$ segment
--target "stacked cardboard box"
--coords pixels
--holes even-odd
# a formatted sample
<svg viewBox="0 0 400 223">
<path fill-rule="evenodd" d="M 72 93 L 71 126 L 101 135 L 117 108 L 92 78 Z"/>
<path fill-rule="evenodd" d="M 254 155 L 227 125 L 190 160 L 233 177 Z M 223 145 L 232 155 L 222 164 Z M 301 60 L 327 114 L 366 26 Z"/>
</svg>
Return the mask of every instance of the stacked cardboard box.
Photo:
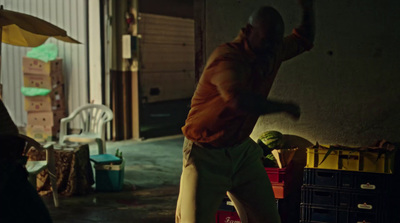
<svg viewBox="0 0 400 223">
<path fill-rule="evenodd" d="M 62 71 L 62 59 L 57 59 L 46 62 L 33 58 L 23 57 L 23 63 L 24 87 L 46 88 L 52 91 L 47 96 L 25 96 L 25 110 L 28 112 L 27 135 L 40 142 L 51 140 L 57 137 L 59 132 L 61 118 L 66 116 L 65 112 L 64 81 Z"/>
</svg>

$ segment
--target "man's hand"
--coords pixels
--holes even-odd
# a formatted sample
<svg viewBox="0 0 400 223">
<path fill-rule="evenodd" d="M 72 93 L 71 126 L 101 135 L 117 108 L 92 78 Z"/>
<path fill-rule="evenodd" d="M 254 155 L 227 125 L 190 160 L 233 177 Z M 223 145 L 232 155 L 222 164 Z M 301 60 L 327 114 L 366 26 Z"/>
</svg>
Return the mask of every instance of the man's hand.
<svg viewBox="0 0 400 223">
<path fill-rule="evenodd" d="M 297 104 L 291 103 L 287 103 L 285 106 L 285 112 L 289 115 L 295 120 L 298 120 L 300 117 L 300 108 Z"/>
<path fill-rule="evenodd" d="M 267 99 L 263 95 L 259 95 L 249 92 L 243 93 L 243 92 L 235 98 L 230 101 L 229 104 L 231 108 L 238 111 L 247 112 L 259 115 L 263 115 L 283 112 L 286 113 L 295 120 L 298 120 L 300 116 L 300 108 L 298 105 L 291 102 L 285 102 Z"/>
<path fill-rule="evenodd" d="M 298 0 L 299 3 L 302 8 L 302 13 L 303 13 L 301 25 L 296 29 L 299 34 L 300 34 L 308 40 L 311 45 L 314 41 L 315 31 L 314 6 L 313 8 L 314 2 L 314 0 Z"/>
</svg>

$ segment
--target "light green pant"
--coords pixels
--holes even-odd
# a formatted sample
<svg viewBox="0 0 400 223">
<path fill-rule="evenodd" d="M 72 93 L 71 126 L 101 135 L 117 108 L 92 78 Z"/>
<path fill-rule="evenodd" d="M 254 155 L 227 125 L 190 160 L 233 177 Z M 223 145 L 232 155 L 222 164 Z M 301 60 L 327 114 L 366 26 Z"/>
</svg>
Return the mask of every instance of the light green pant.
<svg viewBox="0 0 400 223">
<path fill-rule="evenodd" d="M 177 204 L 176 215 L 176 223 L 214 223 L 216 212 L 224 197 L 227 193 L 233 203 L 240 217 L 242 223 L 279 223 L 280 219 L 277 208 L 271 184 L 262 163 L 262 149 L 251 139 L 249 138 L 241 144 L 233 147 L 219 148 L 206 148 L 198 146 L 186 138 L 183 147 L 183 167 L 180 185 L 180 191 Z"/>
</svg>

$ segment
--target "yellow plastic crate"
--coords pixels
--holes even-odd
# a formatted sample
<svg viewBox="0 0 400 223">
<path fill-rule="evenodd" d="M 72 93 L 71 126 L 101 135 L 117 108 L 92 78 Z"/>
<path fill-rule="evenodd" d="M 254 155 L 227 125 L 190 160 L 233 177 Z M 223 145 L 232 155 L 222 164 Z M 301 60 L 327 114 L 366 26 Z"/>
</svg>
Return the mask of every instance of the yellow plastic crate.
<svg viewBox="0 0 400 223">
<path fill-rule="evenodd" d="M 317 148 L 307 148 L 307 161 L 306 168 L 313 168 L 330 169 L 337 170 L 360 171 L 364 172 L 387 173 L 393 173 L 394 153 L 384 153 L 380 155 L 378 152 L 365 151 L 361 151 L 344 149 L 336 149 L 332 150 L 330 154 L 323 160 L 325 156 L 329 150 L 329 145 L 326 149 L 321 147 Z"/>
</svg>

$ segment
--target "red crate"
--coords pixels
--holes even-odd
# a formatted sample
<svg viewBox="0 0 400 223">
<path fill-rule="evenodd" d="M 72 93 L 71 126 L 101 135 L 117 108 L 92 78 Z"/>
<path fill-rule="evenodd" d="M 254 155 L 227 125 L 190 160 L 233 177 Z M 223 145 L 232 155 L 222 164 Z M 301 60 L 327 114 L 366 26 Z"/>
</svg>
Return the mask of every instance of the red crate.
<svg viewBox="0 0 400 223">
<path fill-rule="evenodd" d="M 286 172 L 286 168 L 276 168 L 264 167 L 266 171 L 271 182 L 271 184 L 280 183 L 284 183 L 285 179 Z"/>
<path fill-rule="evenodd" d="M 273 191 L 274 193 L 275 199 L 281 199 L 285 198 L 287 191 L 284 184 L 282 183 L 280 184 L 272 184 Z"/>
<path fill-rule="evenodd" d="M 241 223 L 240 219 L 237 213 L 233 211 L 230 211 L 218 210 L 216 216 L 216 223 Z"/>
</svg>

